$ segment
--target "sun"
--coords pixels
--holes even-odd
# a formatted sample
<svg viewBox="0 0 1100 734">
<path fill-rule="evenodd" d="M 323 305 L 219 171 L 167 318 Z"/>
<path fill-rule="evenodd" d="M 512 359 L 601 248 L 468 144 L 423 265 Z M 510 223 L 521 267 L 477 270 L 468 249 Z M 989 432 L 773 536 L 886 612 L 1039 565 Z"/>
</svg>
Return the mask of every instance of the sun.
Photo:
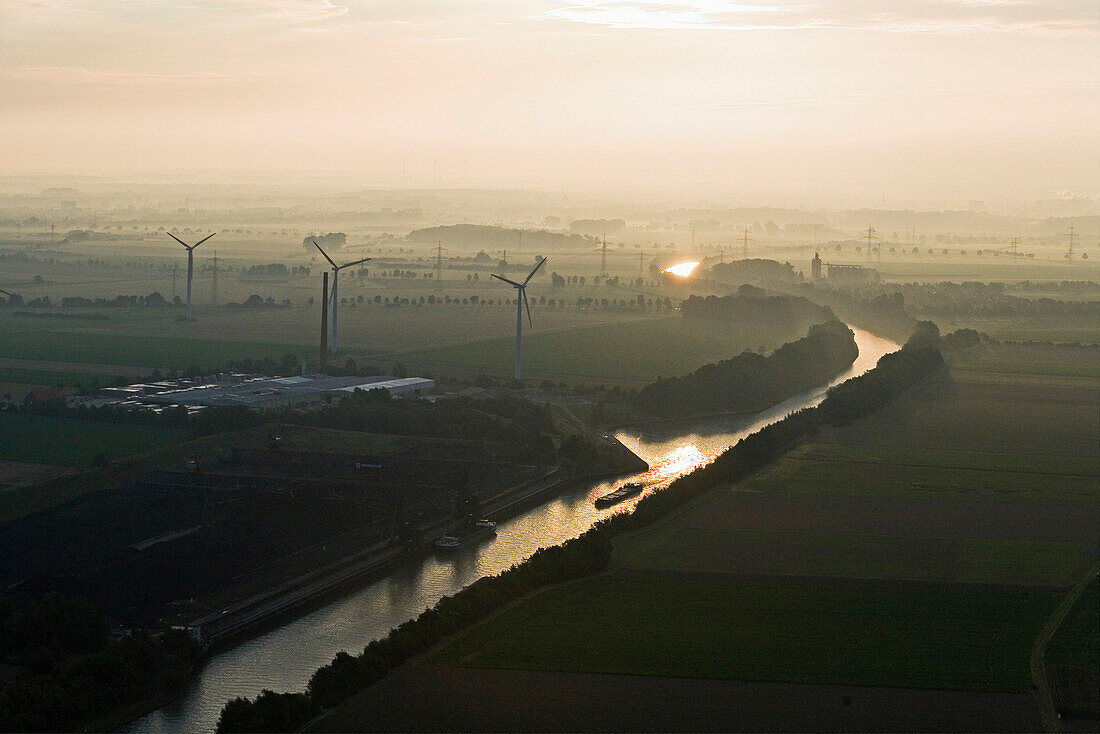
<svg viewBox="0 0 1100 734">
<path fill-rule="evenodd" d="M 664 269 L 660 272 L 665 273 L 670 273 L 682 277 L 686 277 L 690 275 L 700 263 L 702 261 L 690 261 L 677 264 Z"/>
</svg>

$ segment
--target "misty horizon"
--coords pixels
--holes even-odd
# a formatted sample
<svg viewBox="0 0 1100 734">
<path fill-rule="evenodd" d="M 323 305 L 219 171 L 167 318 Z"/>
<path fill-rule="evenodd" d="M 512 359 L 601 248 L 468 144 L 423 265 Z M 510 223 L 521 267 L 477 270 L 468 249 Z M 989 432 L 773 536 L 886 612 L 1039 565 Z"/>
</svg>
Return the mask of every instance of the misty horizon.
<svg viewBox="0 0 1100 734">
<path fill-rule="evenodd" d="M 334 171 L 389 185 L 562 187 L 619 194 L 714 195 L 780 202 L 784 197 L 857 202 L 1051 197 L 1059 193 L 1096 198 L 1100 146 L 1094 133 L 1100 114 L 1100 10 L 1091 2 L 843 2 L 807 5 L 677 0 L 661 3 L 590 0 L 570 4 L 519 0 L 440 7 L 431 4 L 316 0 L 242 0 L 179 6 L 67 0 L 0 3 L 0 92 L 6 100 L 2 138 L 4 173 L 110 174 L 121 171 Z"/>
</svg>

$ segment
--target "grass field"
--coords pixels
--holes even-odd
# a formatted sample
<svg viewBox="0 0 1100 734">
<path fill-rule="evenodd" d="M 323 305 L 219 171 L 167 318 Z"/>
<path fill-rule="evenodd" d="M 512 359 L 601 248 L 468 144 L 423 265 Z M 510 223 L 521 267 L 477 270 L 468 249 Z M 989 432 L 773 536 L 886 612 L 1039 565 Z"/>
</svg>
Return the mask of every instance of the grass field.
<svg viewBox="0 0 1100 734">
<path fill-rule="evenodd" d="M 1100 578 L 1093 578 L 1064 619 L 1048 645 L 1046 652 L 1046 660 L 1052 664 L 1089 667 L 1100 670 Z"/>
<path fill-rule="evenodd" d="M 0 459 L 25 462 L 77 467 L 89 465 L 94 458 L 102 454 L 107 461 L 144 453 L 179 443 L 186 435 L 186 431 L 166 428 L 117 424 L 9 413 L 0 413 Z"/>
<path fill-rule="evenodd" d="M 269 357 L 279 361 L 287 352 L 316 363 L 319 308 L 239 310 L 219 309 L 198 314 L 194 322 L 181 322 L 167 309 L 119 309 L 121 318 L 102 322 L 16 319 L 0 310 L 0 357 L 40 360 L 183 369 L 192 365 L 214 370 L 229 361 Z M 711 360 L 729 358 L 745 349 L 770 348 L 802 335 L 803 329 L 786 333 L 763 333 L 752 327 L 679 329 L 678 317 L 627 312 L 550 309 L 533 305 L 535 326 L 525 328 L 525 363 L 530 370 L 649 380 L 659 374 L 680 374 Z M 329 359 L 340 364 L 348 358 L 388 370 L 397 362 L 434 362 L 466 368 L 510 371 L 514 349 L 514 309 L 509 306 L 435 306 L 388 308 L 374 304 L 340 308 L 339 354 Z"/>
<path fill-rule="evenodd" d="M 857 535 L 832 532 L 731 530 L 693 527 L 689 533 L 654 533 L 637 538 L 616 555 L 618 568 L 735 574 L 776 574 L 808 576 L 940 581 L 1046 587 L 1071 585 L 1078 577 L 1080 570 L 1088 567 L 1096 553 L 1093 543 L 1084 542 L 1017 541 L 994 538 L 946 538 Z"/>
<path fill-rule="evenodd" d="M 745 350 L 772 349 L 804 335 L 805 329 L 801 326 L 787 330 L 774 330 L 751 324 L 713 324 L 688 322 L 674 316 L 631 322 L 525 335 L 523 345 L 524 369 L 530 375 L 545 373 L 559 375 L 595 376 L 646 380 L 686 374 L 707 363 L 731 358 Z M 403 353 L 394 358 L 415 363 L 460 365 L 470 367 L 484 365 L 507 370 L 513 363 L 515 346 L 514 335 L 499 339 Z"/>
<path fill-rule="evenodd" d="M 857 445 L 975 452 L 1076 458 L 1096 456 L 1096 436 L 1100 434 L 1100 381 L 1083 378 L 1067 378 L 1043 375 L 1007 375 L 953 371 L 951 382 L 930 385 L 868 418 L 840 431 L 830 432 L 827 440 Z"/>
<path fill-rule="evenodd" d="M 1050 592 L 1007 590 L 959 586 L 882 584 L 872 582 L 760 581 L 731 578 L 649 573 L 598 577 L 550 590 L 506 611 L 446 647 L 432 659 L 434 663 L 465 666 L 836 684 L 1011 691 L 1029 688 L 1028 653 L 1032 639 L 1057 600 Z"/>
<path fill-rule="evenodd" d="M 305 297 L 320 295 L 306 290 L 294 293 L 294 308 L 196 308 L 194 321 L 179 321 L 179 308 L 117 308 L 52 310 L 57 313 L 102 312 L 106 320 L 18 318 L 0 308 L 0 357 L 183 369 L 192 365 L 212 370 L 231 360 L 280 358 L 288 352 L 315 362 L 321 306 L 304 306 Z M 548 307 L 537 302 L 547 295 L 573 303 L 579 298 L 634 300 L 639 293 L 659 299 L 664 290 L 649 288 L 574 287 L 552 292 L 546 283 L 535 283 L 532 298 L 533 325 L 525 325 L 524 360 L 529 374 L 570 375 L 644 381 L 688 372 L 703 364 L 735 356 L 745 349 L 770 349 L 803 335 L 807 324 L 785 330 L 763 329 L 752 324 L 688 325 L 672 313 Z M 389 307 L 381 304 L 348 302 L 340 307 L 339 355 L 330 359 L 340 364 L 349 357 L 388 370 L 397 362 L 510 372 L 513 363 L 515 314 L 512 304 L 464 305 L 459 303 Z M 443 297 L 505 300 L 513 294 L 484 279 L 481 283 L 455 282 L 437 286 L 426 281 L 347 282 L 340 293 L 350 299 Z"/>
<path fill-rule="evenodd" d="M 181 369 L 194 365 L 210 368 L 222 367 L 228 360 L 253 359 L 268 357 L 279 361 L 286 352 L 296 351 L 292 346 L 263 342 L 216 340 L 135 334 L 130 335 L 43 330 L 6 333 L 0 343 L 0 357 L 65 362 L 81 362 Z M 299 347 L 298 354 L 305 354 L 305 347 Z"/>
<path fill-rule="evenodd" d="M 1060 342 L 1071 343 L 1077 342 L 1094 344 L 1100 342 L 1100 329 L 1097 324 L 1086 318 L 1010 318 L 981 320 L 939 321 L 942 331 L 952 331 L 958 328 L 970 328 L 983 332 L 996 339 L 1020 341 Z"/>
<path fill-rule="evenodd" d="M 44 370 L 0 367 L 0 384 L 7 383 L 31 385 L 39 385 L 55 387 L 74 387 L 93 384 L 106 385 L 114 384 L 117 379 L 116 375 Z"/>
<path fill-rule="evenodd" d="M 750 481 L 748 487 L 755 491 L 775 491 L 848 496 L 1013 502 L 1095 504 L 1100 501 L 1100 489 L 1097 485 L 1100 460 L 1093 456 L 1067 455 L 1006 454 L 1001 451 L 988 452 L 887 446 L 872 446 L 835 442 L 821 442 L 799 448 Z"/>
<path fill-rule="evenodd" d="M 1070 609 L 1046 647 L 1044 659 L 1055 707 L 1064 717 L 1090 720 L 1086 724 L 1094 728 L 1100 716 L 1100 579 L 1094 575 Z"/>
<path fill-rule="evenodd" d="M 264 449 L 270 448 L 272 435 L 280 436 L 280 446 L 289 451 L 313 451 L 377 456 L 409 453 L 419 456 L 443 458 L 468 453 L 468 444 L 475 443 L 482 448 L 493 445 L 483 441 L 428 438 L 274 424 L 187 440 L 188 434 L 183 430 L 124 425 L 6 413 L 0 412 L 0 460 L 53 464 L 74 467 L 85 467 L 101 452 L 108 461 L 143 454 L 136 462 L 112 465 L 33 484 L 27 484 L 0 494 L 0 522 L 64 503 L 91 491 L 122 486 L 133 482 L 135 477 L 152 470 L 182 468 L 186 459 L 195 458 L 204 466 L 227 457 L 233 447 Z"/>
<path fill-rule="evenodd" d="M 1063 345 L 1052 346 L 1030 345 L 986 344 L 968 352 L 959 359 L 956 366 L 969 371 L 998 372 L 1017 374 L 1040 374 L 1060 376 L 1100 377 L 1100 348 Z"/>
<path fill-rule="evenodd" d="M 648 528 L 616 539 L 608 574 L 540 593 L 480 625 L 433 657 L 432 663 L 454 666 L 968 690 L 1024 691 L 1030 689 L 1028 658 L 1036 635 L 1062 595 L 1097 558 L 1100 533 L 1100 460 L 1094 446 L 1100 427 L 1100 383 L 1086 376 L 958 372 L 907 394 L 877 414 L 842 428 L 830 429 L 743 483 L 716 489 Z M 1089 643 L 1087 621 L 1070 628 L 1071 646 Z"/>
</svg>

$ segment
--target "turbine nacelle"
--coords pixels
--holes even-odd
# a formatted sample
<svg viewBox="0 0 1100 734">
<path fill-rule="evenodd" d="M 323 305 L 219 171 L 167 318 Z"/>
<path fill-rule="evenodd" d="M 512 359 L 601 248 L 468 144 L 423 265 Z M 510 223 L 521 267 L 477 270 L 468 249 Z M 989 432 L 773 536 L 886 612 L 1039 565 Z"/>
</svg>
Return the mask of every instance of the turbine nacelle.
<svg viewBox="0 0 1100 734">
<path fill-rule="evenodd" d="M 217 233 L 213 233 L 192 245 L 188 245 L 170 232 L 166 233 L 190 252 L 206 241 L 213 237 Z"/>
</svg>

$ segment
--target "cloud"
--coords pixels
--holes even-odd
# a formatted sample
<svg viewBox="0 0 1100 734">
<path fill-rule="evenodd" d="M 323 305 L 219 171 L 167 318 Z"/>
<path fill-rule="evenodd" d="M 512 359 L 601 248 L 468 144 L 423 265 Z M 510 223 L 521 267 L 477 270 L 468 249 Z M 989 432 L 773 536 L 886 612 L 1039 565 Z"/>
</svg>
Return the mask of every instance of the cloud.
<svg viewBox="0 0 1100 734">
<path fill-rule="evenodd" d="M 218 13 L 230 13 L 295 23 L 307 23 L 334 18 L 349 13 L 349 7 L 329 0 L 185 0 L 174 3 L 163 3 L 160 8 L 150 3 L 139 3 L 132 0 L 0 0 L 0 13 L 14 17 L 56 16 L 60 12 L 69 13 L 81 11 L 90 15 L 116 18 L 128 15 L 147 18 L 159 15 L 166 19 L 179 12 L 197 14 L 212 18 Z"/>
<path fill-rule="evenodd" d="M 545 11 L 547 17 L 614 28 L 662 30 L 794 30 L 827 29 L 917 33 L 963 34 L 981 32 L 1009 32 L 1051 35 L 1100 34 L 1100 3 L 1090 0 L 840 0 L 833 2 L 776 0 L 762 4 L 732 0 L 576 0 L 571 4 Z"/>
<path fill-rule="evenodd" d="M 5 71 L 1 74 L 4 78 L 53 82 L 70 82 L 88 85 L 102 85 L 106 86 L 156 83 L 235 82 L 238 78 L 231 75 L 211 73 L 173 74 L 162 74 L 121 72 L 74 67 L 24 67 Z"/>
<path fill-rule="evenodd" d="M 686 102 L 681 104 L 712 109 L 734 109 L 779 110 L 806 108 L 830 108 L 857 107 L 934 100 L 960 99 L 971 100 L 978 98 L 995 99 L 1018 98 L 1035 98 L 1078 93 L 1092 94 L 1100 89 L 1100 80 L 1055 80 L 1040 83 L 981 89 L 909 89 L 841 94 L 829 97 L 813 97 L 778 99 L 719 99 L 696 103 Z"/>
<path fill-rule="evenodd" d="M 257 12 L 261 15 L 269 18 L 301 23 L 329 19 L 345 14 L 350 10 L 347 6 L 336 4 L 328 0 L 231 0 L 227 5 L 235 5 Z"/>
</svg>

